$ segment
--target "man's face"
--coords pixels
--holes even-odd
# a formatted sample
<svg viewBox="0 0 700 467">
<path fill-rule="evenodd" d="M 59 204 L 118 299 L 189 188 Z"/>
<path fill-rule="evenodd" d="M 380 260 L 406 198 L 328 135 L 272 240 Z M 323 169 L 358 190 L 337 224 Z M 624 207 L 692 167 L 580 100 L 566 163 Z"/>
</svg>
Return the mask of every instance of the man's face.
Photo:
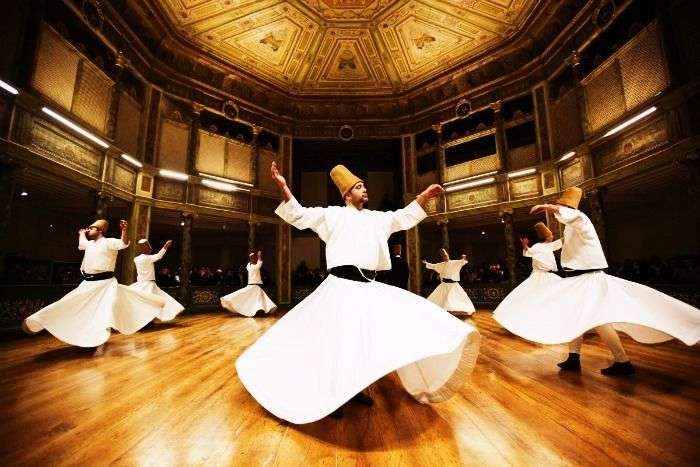
<svg viewBox="0 0 700 467">
<path fill-rule="evenodd" d="M 440 253 L 443 262 L 444 261 L 448 261 L 449 259 L 449 255 L 443 250 L 442 249 Z"/>
<path fill-rule="evenodd" d="M 357 182 L 352 188 L 345 196 L 345 201 L 349 200 L 353 205 L 363 204 L 368 202 L 367 190 L 363 182 Z"/>
<path fill-rule="evenodd" d="M 254 254 L 249 256 L 249 260 L 251 264 L 257 264 L 258 259 L 256 254 Z"/>
<path fill-rule="evenodd" d="M 553 241 L 553 235 L 549 234 L 551 235 L 547 235 L 546 239 L 545 237 L 545 242 L 547 242 L 548 243 Z"/>
<path fill-rule="evenodd" d="M 93 240 L 97 239 L 101 235 L 101 231 L 96 227 L 92 226 L 87 228 L 86 232 L 86 236 L 89 240 Z"/>
<path fill-rule="evenodd" d="M 402 248 L 400 244 L 396 244 L 392 245 L 392 252 L 394 256 L 400 256 L 402 251 Z"/>
<path fill-rule="evenodd" d="M 152 250 L 151 246 L 149 244 L 145 243 L 146 244 L 139 244 L 139 247 L 142 254 L 151 254 Z"/>
</svg>

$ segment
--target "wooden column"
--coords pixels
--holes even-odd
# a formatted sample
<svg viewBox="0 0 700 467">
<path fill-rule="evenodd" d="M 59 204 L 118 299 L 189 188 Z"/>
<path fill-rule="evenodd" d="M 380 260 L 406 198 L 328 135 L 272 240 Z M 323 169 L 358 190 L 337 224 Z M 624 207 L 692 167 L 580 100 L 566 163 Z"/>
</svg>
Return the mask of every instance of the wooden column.
<svg viewBox="0 0 700 467">
<path fill-rule="evenodd" d="M 503 215 L 504 232 L 506 251 L 506 264 L 509 274 L 509 287 L 514 288 L 517 282 L 516 269 L 516 249 L 514 229 L 513 216 L 513 212 L 504 212 Z"/>
<path fill-rule="evenodd" d="M 495 132 L 496 150 L 499 163 L 499 171 L 506 172 L 510 170 L 510 166 L 507 155 L 507 150 L 505 130 L 504 120 L 501 112 L 502 106 L 501 100 L 493 103 L 489 106 L 493 109 L 495 118 Z"/>
<path fill-rule="evenodd" d="M 189 304 L 191 292 L 190 287 L 190 270 L 192 266 L 192 224 L 194 216 L 192 213 L 186 212 L 182 212 L 182 234 L 181 257 L 180 291 L 180 299 L 182 304 Z"/>
<path fill-rule="evenodd" d="M 450 249 L 450 245 L 448 225 L 448 219 L 438 220 L 438 224 L 441 229 L 441 247 L 445 249 L 449 255 Z"/>
<path fill-rule="evenodd" d="M 258 187 L 258 176 L 259 146 L 259 139 L 262 129 L 263 128 L 254 124 L 253 129 L 253 138 L 251 142 L 251 150 L 250 173 L 250 180 L 254 187 Z"/>
<path fill-rule="evenodd" d="M 281 220 L 277 227 L 277 252 L 278 262 L 276 284 L 277 282 L 278 304 L 289 305 L 292 300 L 291 267 L 291 226 L 285 222 Z M 281 138 L 281 158 L 279 162 L 280 170 L 291 189 L 292 185 L 292 139 L 291 135 L 283 135 Z"/>
<path fill-rule="evenodd" d="M 121 50 L 117 55 L 115 62 L 116 69 L 115 82 L 114 86 L 112 87 L 111 94 L 106 131 L 108 137 L 113 140 L 115 136 L 117 120 L 120 102 L 123 86 L 123 79 L 125 63 L 125 59 Z"/>
<path fill-rule="evenodd" d="M 188 140 L 187 157 L 188 164 L 187 165 L 188 174 L 196 174 L 196 161 L 199 144 L 199 131 L 201 127 L 201 111 L 205 108 L 201 105 L 193 102 L 192 107 L 192 121 Z"/>
</svg>

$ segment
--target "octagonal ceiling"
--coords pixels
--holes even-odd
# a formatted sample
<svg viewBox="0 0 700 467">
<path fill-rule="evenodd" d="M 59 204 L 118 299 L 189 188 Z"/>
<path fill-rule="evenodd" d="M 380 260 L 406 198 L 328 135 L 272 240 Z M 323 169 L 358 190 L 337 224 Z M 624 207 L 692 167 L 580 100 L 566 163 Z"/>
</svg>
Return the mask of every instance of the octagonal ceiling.
<svg viewBox="0 0 700 467">
<path fill-rule="evenodd" d="M 501 44 L 521 28 L 541 0 L 206 0 L 148 0 L 162 15 L 176 35 L 193 45 L 257 79 L 273 84 L 292 94 L 311 95 L 347 94 L 356 95 L 389 95 L 413 88 L 478 57 Z"/>
</svg>

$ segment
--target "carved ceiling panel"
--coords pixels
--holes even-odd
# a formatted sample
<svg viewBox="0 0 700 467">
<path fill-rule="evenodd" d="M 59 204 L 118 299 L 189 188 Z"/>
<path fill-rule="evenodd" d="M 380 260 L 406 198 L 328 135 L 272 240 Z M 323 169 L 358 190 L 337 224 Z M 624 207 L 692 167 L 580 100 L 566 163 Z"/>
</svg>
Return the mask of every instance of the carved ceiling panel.
<svg viewBox="0 0 700 467">
<path fill-rule="evenodd" d="M 351 94 L 374 95 L 388 95 L 415 87 L 475 58 L 501 44 L 520 29 L 541 0 L 205 0 L 147 0 L 160 13 L 175 35 L 232 66 L 258 79 L 274 84 L 291 93 L 305 95 Z"/>
</svg>

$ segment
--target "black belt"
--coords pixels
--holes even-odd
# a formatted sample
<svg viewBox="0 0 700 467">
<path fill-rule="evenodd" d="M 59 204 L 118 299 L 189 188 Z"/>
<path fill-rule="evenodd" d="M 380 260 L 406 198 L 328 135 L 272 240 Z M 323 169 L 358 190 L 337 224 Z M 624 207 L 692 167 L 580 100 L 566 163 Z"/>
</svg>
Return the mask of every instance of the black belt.
<svg viewBox="0 0 700 467">
<path fill-rule="evenodd" d="M 97 281 L 112 278 L 114 277 L 114 271 L 108 271 L 92 274 L 86 273 L 81 270 L 81 274 L 83 278 L 83 280 L 88 281 Z"/>
<path fill-rule="evenodd" d="M 376 271 L 363 269 L 351 265 L 335 266 L 329 270 L 329 273 L 337 277 L 358 282 L 372 282 L 376 277 L 377 273 Z"/>
<path fill-rule="evenodd" d="M 246 285 L 257 285 L 261 286 L 264 284 L 260 283 L 249 283 Z"/>
<path fill-rule="evenodd" d="M 460 281 L 456 281 L 451 279 L 445 278 L 441 278 L 441 281 L 444 283 L 457 283 Z"/>
<path fill-rule="evenodd" d="M 563 269 L 561 275 L 561 277 L 567 278 L 572 277 L 580 276 L 580 275 L 601 271 L 603 271 L 607 268 L 601 268 L 599 269 L 577 270 L 571 270 Z"/>
</svg>

